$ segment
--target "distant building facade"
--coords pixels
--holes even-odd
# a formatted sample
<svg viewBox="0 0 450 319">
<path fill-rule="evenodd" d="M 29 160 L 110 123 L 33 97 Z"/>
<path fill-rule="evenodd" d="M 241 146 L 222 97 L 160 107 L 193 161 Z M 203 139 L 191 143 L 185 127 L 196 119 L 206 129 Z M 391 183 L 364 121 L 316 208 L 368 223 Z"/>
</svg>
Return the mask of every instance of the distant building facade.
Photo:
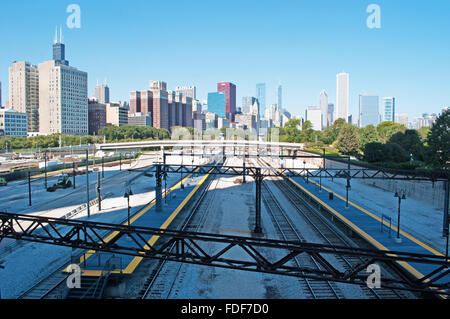
<svg viewBox="0 0 450 319">
<path fill-rule="evenodd" d="M 358 119 L 359 124 L 358 126 L 362 128 L 369 125 L 378 126 L 380 117 L 379 110 L 379 99 L 378 95 L 372 94 L 360 94 L 359 97 L 359 121 Z"/>
<path fill-rule="evenodd" d="M 266 108 L 266 84 L 264 83 L 260 83 L 256 84 L 256 97 L 258 100 L 260 108 L 260 114 L 265 114 Z"/>
<path fill-rule="evenodd" d="M 242 97 L 242 110 L 241 108 L 242 113 L 247 114 L 251 112 L 251 107 L 253 106 L 257 99 L 255 97 L 249 96 L 246 96 Z"/>
<path fill-rule="evenodd" d="M 324 90 L 322 90 L 319 97 L 319 105 L 321 109 L 322 113 L 322 127 L 325 128 L 329 126 L 328 117 L 327 118 L 328 110 L 328 95 L 326 91 Z"/>
<path fill-rule="evenodd" d="M 124 107 L 118 103 L 106 103 L 106 121 L 107 125 L 118 126 L 128 125 L 128 110 Z"/>
<path fill-rule="evenodd" d="M 100 103 L 96 100 L 89 100 L 88 103 L 89 128 L 89 135 L 98 135 L 99 131 L 100 130 L 106 126 L 106 105 L 102 103 Z"/>
<path fill-rule="evenodd" d="M 349 73 L 340 73 L 336 76 L 337 78 L 337 88 L 336 93 L 337 91 L 336 102 L 336 119 L 341 118 L 348 122 L 349 98 Z"/>
<path fill-rule="evenodd" d="M 38 67 L 27 62 L 14 62 L 9 69 L 9 105 L 8 107 L 20 113 L 27 113 L 27 128 L 28 132 L 39 132 L 39 72 Z"/>
<path fill-rule="evenodd" d="M 383 121 L 390 121 L 394 122 L 395 120 L 395 98 L 393 97 L 387 97 L 383 98 Z"/>
<path fill-rule="evenodd" d="M 94 95 L 98 102 L 103 104 L 108 103 L 110 103 L 110 91 L 108 86 L 106 85 L 108 84 L 98 84 L 95 88 Z"/>
<path fill-rule="evenodd" d="M 4 136 L 17 137 L 27 137 L 27 114 L 25 113 L 17 112 L 16 110 L 8 109 L 0 109 L 0 131 L 3 131 Z"/>
<path fill-rule="evenodd" d="M 208 93 L 208 103 L 207 101 L 208 108 L 208 112 L 217 114 L 220 117 L 225 117 L 226 115 L 226 97 L 224 92 L 212 92 Z"/>
<path fill-rule="evenodd" d="M 194 86 L 178 86 L 175 88 L 175 92 L 191 98 L 192 99 L 196 99 L 196 87 Z"/>
<path fill-rule="evenodd" d="M 322 112 L 320 106 L 310 106 L 306 109 L 305 114 L 305 120 L 310 121 L 314 130 L 322 130 Z"/>
<path fill-rule="evenodd" d="M 141 113 L 133 113 L 128 116 L 128 125 L 133 126 L 139 126 L 143 127 L 152 126 L 152 119 L 150 114 L 147 114 L 145 115 Z"/>
<path fill-rule="evenodd" d="M 236 87 L 233 83 L 227 82 L 221 82 L 217 84 L 217 91 L 220 92 L 224 92 L 225 94 L 226 105 L 225 109 L 226 117 L 231 120 L 229 121 L 234 121 L 234 116 L 236 113 Z"/>
</svg>

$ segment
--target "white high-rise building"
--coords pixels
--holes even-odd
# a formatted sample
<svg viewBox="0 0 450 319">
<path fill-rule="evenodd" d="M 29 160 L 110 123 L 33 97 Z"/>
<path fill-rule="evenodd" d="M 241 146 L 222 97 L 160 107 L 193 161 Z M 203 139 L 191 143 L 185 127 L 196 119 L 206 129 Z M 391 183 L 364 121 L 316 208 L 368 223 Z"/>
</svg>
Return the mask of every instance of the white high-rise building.
<svg viewBox="0 0 450 319">
<path fill-rule="evenodd" d="M 39 132 L 39 73 L 37 67 L 27 62 L 14 62 L 12 66 L 9 69 L 9 104 L 10 108 L 20 113 L 27 113 L 27 132 Z"/>
<path fill-rule="evenodd" d="M 174 89 L 176 93 L 180 93 L 184 96 L 191 97 L 189 98 L 196 99 L 196 86 L 187 86 L 181 87 L 183 86 L 178 86 Z"/>
<path fill-rule="evenodd" d="M 395 120 L 395 113 L 396 115 L 395 108 L 395 98 L 393 97 L 386 97 L 384 98 L 383 99 L 383 121 L 390 121 L 394 122 Z"/>
<path fill-rule="evenodd" d="M 87 135 L 89 131 L 88 128 L 88 77 L 87 73 L 70 66 L 68 61 L 65 58 L 65 47 L 61 39 L 61 35 L 58 43 L 56 35 L 53 47 L 54 51 L 54 56 L 53 60 L 43 62 L 38 66 L 39 74 L 39 132 L 47 134 L 59 133 L 73 135 Z"/>
<path fill-rule="evenodd" d="M 404 113 L 405 114 L 397 114 L 396 117 L 396 122 L 403 125 L 408 128 L 410 127 L 409 122 L 408 114 Z"/>
<path fill-rule="evenodd" d="M 314 130 L 322 130 L 322 111 L 320 107 L 316 106 L 311 106 L 306 109 L 305 114 L 305 120 L 310 121 Z"/>
<path fill-rule="evenodd" d="M 87 80 L 87 73 L 80 71 L 75 68 L 61 64 L 58 64 L 53 60 L 39 64 L 39 132 L 51 134 L 58 133 L 74 135 L 88 135 L 88 103 Z"/>
<path fill-rule="evenodd" d="M 321 109 L 322 113 L 322 127 L 324 128 L 329 126 L 333 123 L 328 123 L 327 112 L 328 114 L 328 95 L 326 91 L 327 90 L 322 90 L 320 94 L 319 101 L 319 105 Z"/>
<path fill-rule="evenodd" d="M 345 119 L 346 122 L 348 122 L 349 99 L 349 73 L 338 73 L 337 76 L 337 81 L 336 112 L 336 119 L 341 118 Z"/>
<path fill-rule="evenodd" d="M 110 103 L 110 92 L 109 88 L 106 83 L 104 84 L 97 84 L 95 88 L 95 97 L 99 103 L 103 104 Z"/>
<path fill-rule="evenodd" d="M 278 85 L 277 90 L 277 105 L 279 110 L 282 110 L 283 106 L 282 105 L 282 86 L 280 85 Z"/>
</svg>

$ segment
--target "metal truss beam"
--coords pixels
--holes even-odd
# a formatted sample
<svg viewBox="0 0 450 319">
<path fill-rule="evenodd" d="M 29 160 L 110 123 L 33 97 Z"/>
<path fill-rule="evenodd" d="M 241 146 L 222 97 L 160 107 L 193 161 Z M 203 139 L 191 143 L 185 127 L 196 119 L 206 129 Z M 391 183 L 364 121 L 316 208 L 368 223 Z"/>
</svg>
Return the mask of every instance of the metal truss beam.
<svg viewBox="0 0 450 319">
<path fill-rule="evenodd" d="M 146 258 L 165 259 L 173 261 L 226 268 L 268 273 L 321 280 L 340 282 L 365 286 L 367 278 L 365 271 L 368 264 L 377 263 L 396 268 L 400 262 L 435 265 L 435 270 L 414 281 L 405 276 L 400 279 L 382 278 L 382 287 L 445 295 L 450 295 L 450 284 L 441 282 L 444 276 L 449 274 L 450 262 L 441 256 L 409 253 L 396 251 L 384 251 L 301 242 L 283 241 L 279 240 L 190 232 L 82 221 L 67 220 L 45 217 L 4 213 L 0 213 L 0 240 L 6 238 L 99 251 L 136 256 Z M 350 271 L 342 271 L 333 266 L 328 260 L 330 255 L 357 256 L 364 260 L 358 265 L 354 265 Z M 321 268 L 295 267 L 292 259 L 302 254 L 309 255 L 320 264 Z M 158 235 L 160 244 L 154 247 L 147 245 L 148 239 Z M 111 240 L 106 241 L 99 235 L 105 231 L 116 234 Z M 235 257 L 235 250 L 240 250 L 245 256 L 239 259 Z M 278 256 L 278 259 L 272 260 L 271 256 Z M 121 237 L 130 239 L 120 241 Z"/>
<path fill-rule="evenodd" d="M 162 165 L 162 173 L 184 173 L 189 174 L 195 172 L 199 174 L 228 175 L 234 176 L 243 174 L 253 176 L 261 175 L 264 177 L 272 177 L 286 175 L 299 175 L 306 178 L 326 178 L 365 179 L 405 180 L 408 181 L 447 181 L 450 177 L 447 172 L 436 174 L 431 173 L 427 174 L 423 174 L 412 171 L 394 171 L 387 169 L 349 168 L 346 169 L 342 168 L 338 169 L 328 168 L 279 168 L 243 166 L 225 166 L 203 165 L 184 165 L 166 164 L 158 163 L 157 165 Z"/>
</svg>

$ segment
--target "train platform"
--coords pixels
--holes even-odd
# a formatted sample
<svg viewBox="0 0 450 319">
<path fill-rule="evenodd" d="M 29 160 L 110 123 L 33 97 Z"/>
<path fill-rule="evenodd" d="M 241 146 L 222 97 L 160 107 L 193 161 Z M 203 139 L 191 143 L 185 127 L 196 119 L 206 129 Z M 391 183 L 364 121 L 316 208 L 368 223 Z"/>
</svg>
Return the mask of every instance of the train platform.
<svg viewBox="0 0 450 319">
<path fill-rule="evenodd" d="M 361 236 L 375 248 L 387 251 L 401 251 L 422 254 L 431 254 L 439 256 L 443 256 L 443 254 L 404 231 L 400 230 L 400 240 L 397 239 L 397 226 L 396 221 L 391 221 L 384 217 L 389 214 L 379 216 L 363 208 L 349 200 L 346 208 L 346 198 L 334 193 L 332 190 L 322 186 L 322 192 L 318 182 L 311 179 L 306 180 L 304 177 L 290 174 L 286 176 L 296 187 L 319 203 L 338 219 L 345 224 L 357 234 Z M 400 265 L 416 278 L 420 278 L 438 268 L 437 265 L 419 264 L 399 262 Z M 450 274 L 448 274 L 436 281 L 439 283 L 450 282 Z M 330 199 L 330 193 L 333 193 L 333 199 Z"/>
<path fill-rule="evenodd" d="M 184 189 L 181 189 L 181 182 L 177 183 L 168 190 L 167 199 L 165 194 L 163 194 L 163 212 L 156 212 L 155 200 L 145 206 L 136 214 L 130 220 L 130 225 L 136 226 L 166 229 L 173 221 L 202 184 L 206 181 L 208 174 L 201 174 L 192 179 L 192 175 L 187 175 L 183 180 Z M 124 255 L 114 255 L 106 252 L 98 253 L 91 251 L 87 251 L 80 259 L 77 265 L 81 268 L 82 276 L 101 276 L 104 269 L 107 263 L 113 264 L 112 274 L 120 274 L 129 275 L 133 273 L 143 258 L 139 257 Z M 146 239 L 148 247 L 154 245 L 160 236 L 152 236 L 148 235 Z M 112 233 L 103 239 L 107 242 L 113 239 L 118 234 Z M 129 238 L 119 238 L 118 243 L 129 240 Z M 126 221 L 123 225 L 127 225 Z"/>
</svg>

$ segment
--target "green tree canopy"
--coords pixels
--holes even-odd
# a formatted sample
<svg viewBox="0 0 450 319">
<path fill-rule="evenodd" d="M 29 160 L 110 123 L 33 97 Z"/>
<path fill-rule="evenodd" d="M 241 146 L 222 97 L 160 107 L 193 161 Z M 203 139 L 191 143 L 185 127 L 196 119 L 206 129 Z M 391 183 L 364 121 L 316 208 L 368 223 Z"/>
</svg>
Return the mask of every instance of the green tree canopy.
<svg viewBox="0 0 450 319">
<path fill-rule="evenodd" d="M 398 132 L 404 132 L 406 131 L 406 127 L 404 125 L 390 121 L 386 121 L 381 123 L 377 126 L 377 131 L 381 142 L 383 143 L 387 143 L 392 136 Z"/>
<path fill-rule="evenodd" d="M 424 161 L 424 147 L 421 138 L 419 134 L 416 130 L 406 130 L 404 133 L 400 131 L 391 136 L 388 142 L 399 144 L 408 154 L 412 154 L 415 160 Z"/>
<path fill-rule="evenodd" d="M 376 129 L 373 125 L 368 125 L 365 127 L 360 129 L 360 148 L 363 149 L 367 144 L 380 141 L 379 140 L 379 138 L 378 133 Z"/>
<path fill-rule="evenodd" d="M 450 170 L 450 110 L 446 109 L 437 119 L 435 123 L 432 127 L 428 135 L 429 157 L 429 162 L 434 168 L 441 169 Z"/>
<path fill-rule="evenodd" d="M 360 146 L 360 137 L 358 128 L 350 124 L 346 124 L 341 127 L 339 135 L 336 142 L 336 146 L 341 153 L 352 154 L 356 153 Z"/>
</svg>

